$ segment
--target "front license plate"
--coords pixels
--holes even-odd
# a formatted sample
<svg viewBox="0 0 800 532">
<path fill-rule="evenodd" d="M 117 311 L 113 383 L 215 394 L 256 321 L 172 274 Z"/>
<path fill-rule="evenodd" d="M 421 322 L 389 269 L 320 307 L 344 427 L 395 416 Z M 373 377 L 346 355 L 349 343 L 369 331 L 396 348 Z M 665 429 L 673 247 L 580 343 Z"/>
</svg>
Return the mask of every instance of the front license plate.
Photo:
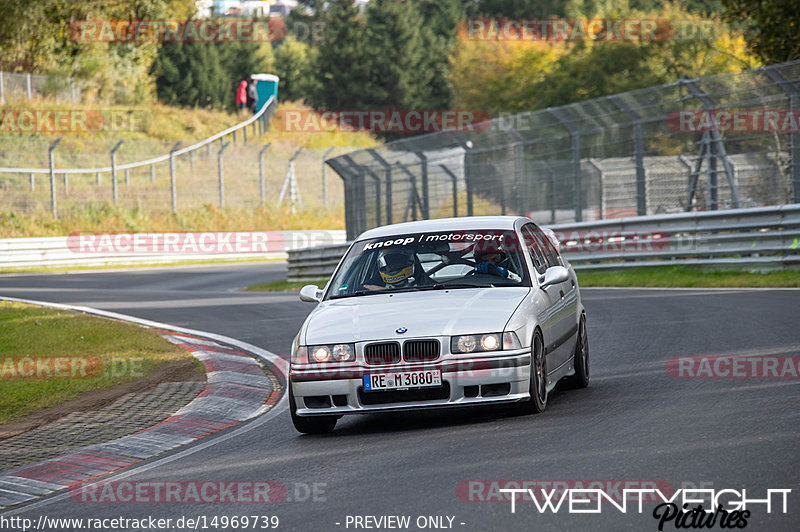
<svg viewBox="0 0 800 532">
<path fill-rule="evenodd" d="M 383 373 L 377 374 L 365 374 L 363 377 L 363 388 L 365 391 L 386 390 L 412 388 L 433 387 L 442 385 L 440 370 L 421 370 L 417 371 Z"/>
</svg>

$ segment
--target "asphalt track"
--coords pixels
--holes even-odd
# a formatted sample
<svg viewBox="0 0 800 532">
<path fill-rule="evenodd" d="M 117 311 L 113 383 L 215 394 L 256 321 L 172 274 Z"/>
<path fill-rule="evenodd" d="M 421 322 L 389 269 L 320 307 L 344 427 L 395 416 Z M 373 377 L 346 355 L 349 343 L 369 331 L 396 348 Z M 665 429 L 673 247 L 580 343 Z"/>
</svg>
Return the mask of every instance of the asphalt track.
<svg viewBox="0 0 800 532">
<path fill-rule="evenodd" d="M 641 514 L 629 507 L 626 515 L 606 506 L 601 514 L 540 513 L 529 503 L 520 503 L 514 515 L 508 502 L 472 502 L 460 499 L 455 488 L 468 479 L 665 481 L 675 488 L 747 489 L 749 498 L 763 498 L 767 489 L 792 488 L 787 515 L 776 510 L 767 515 L 763 505 L 755 505 L 746 530 L 798 530 L 800 522 L 800 379 L 675 379 L 666 372 L 666 360 L 678 356 L 748 354 L 800 355 L 800 290 L 727 290 L 585 289 L 583 295 L 588 317 L 593 379 L 587 390 L 552 393 L 546 413 L 536 416 L 517 415 L 513 410 L 477 409 L 344 417 L 330 436 L 301 436 L 294 431 L 285 410 L 227 437 L 213 436 L 197 452 L 177 454 L 172 461 L 160 457 L 125 480 L 154 481 L 281 481 L 290 490 L 288 499 L 277 504 L 78 504 L 61 495 L 42 500 L 5 516 L 112 518 L 278 515 L 281 530 L 346 530 L 346 516 L 411 515 L 412 531 L 417 516 L 453 516 L 455 530 L 658 530 L 649 504 Z M 233 337 L 286 356 L 289 343 L 312 306 L 289 294 L 237 293 L 236 288 L 285 277 L 285 265 L 274 263 L 50 275 L 0 276 L 0 295 L 89 306 Z M 317 485 L 317 497 L 305 497 L 307 486 Z"/>
</svg>

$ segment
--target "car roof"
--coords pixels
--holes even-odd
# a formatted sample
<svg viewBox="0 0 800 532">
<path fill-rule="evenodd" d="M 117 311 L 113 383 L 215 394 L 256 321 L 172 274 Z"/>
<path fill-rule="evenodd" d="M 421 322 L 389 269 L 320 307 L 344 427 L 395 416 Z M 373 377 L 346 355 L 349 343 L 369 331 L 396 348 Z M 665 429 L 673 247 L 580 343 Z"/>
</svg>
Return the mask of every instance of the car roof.
<svg viewBox="0 0 800 532">
<path fill-rule="evenodd" d="M 463 217 L 436 219 L 408 222 L 384 226 L 368 230 L 361 234 L 356 240 L 364 240 L 410 233 L 457 230 L 513 230 L 518 220 L 530 222 L 527 218 L 519 216 L 473 216 L 471 217 Z"/>
</svg>

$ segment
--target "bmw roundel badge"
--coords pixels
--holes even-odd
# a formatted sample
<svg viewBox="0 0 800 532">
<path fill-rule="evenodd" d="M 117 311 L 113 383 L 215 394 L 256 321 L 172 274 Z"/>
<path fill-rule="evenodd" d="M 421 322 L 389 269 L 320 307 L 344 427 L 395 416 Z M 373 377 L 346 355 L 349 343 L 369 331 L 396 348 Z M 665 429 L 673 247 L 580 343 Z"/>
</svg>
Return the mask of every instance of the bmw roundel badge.
<svg viewBox="0 0 800 532">
<path fill-rule="evenodd" d="M 407 328 L 403 327 L 400 327 L 396 329 L 396 333 L 401 334 L 405 333 L 407 332 Z"/>
</svg>

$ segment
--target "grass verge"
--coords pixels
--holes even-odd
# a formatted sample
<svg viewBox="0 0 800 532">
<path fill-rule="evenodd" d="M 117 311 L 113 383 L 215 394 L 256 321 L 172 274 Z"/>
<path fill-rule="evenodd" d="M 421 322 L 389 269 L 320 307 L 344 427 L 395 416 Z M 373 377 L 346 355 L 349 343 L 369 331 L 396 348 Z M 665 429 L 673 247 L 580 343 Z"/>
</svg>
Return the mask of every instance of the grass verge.
<svg viewBox="0 0 800 532">
<path fill-rule="evenodd" d="M 83 233 L 106 234 L 134 233 L 245 231 L 276 230 L 344 229 L 343 209 L 330 209 L 309 210 L 292 213 L 288 207 L 278 208 L 238 208 L 222 209 L 210 204 L 181 210 L 176 213 L 161 211 L 149 212 L 143 208 L 127 209 L 104 202 L 86 204 L 63 210 L 55 220 L 49 212 L 42 208 L 26 213 L 10 210 L 0 210 L 0 238 L 64 236 Z"/>
<path fill-rule="evenodd" d="M 145 378 L 164 365 L 193 359 L 188 353 L 161 337 L 156 331 L 112 320 L 75 313 L 9 302 L 0 302 L 0 425 L 75 398 L 87 392 L 106 389 Z M 197 362 L 197 371 L 202 373 L 202 366 Z"/>
<path fill-rule="evenodd" d="M 245 291 L 252 292 L 298 292 L 304 285 L 314 284 L 323 288 L 329 279 L 320 279 L 303 282 L 277 281 L 249 286 L 243 290 Z"/>
<path fill-rule="evenodd" d="M 766 272 L 762 273 L 753 271 L 729 270 L 710 270 L 681 266 L 634 268 L 628 270 L 606 271 L 578 271 L 578 279 L 581 287 L 800 287 L 800 270 L 789 270 Z"/>
</svg>

